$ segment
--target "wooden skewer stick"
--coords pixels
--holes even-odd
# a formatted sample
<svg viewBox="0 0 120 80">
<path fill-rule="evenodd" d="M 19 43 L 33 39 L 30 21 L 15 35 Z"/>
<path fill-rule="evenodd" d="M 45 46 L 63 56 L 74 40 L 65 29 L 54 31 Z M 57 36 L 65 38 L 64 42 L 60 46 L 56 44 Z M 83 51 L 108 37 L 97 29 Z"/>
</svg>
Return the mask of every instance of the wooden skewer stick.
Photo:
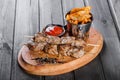
<svg viewBox="0 0 120 80">
<path fill-rule="evenodd" d="M 29 38 L 33 38 L 34 36 L 23 35 L 25 36 L 23 37 Z M 87 44 L 87 46 L 101 46 L 99 45 L 91 44 Z"/>
<path fill-rule="evenodd" d="M 101 46 L 99 45 L 91 44 L 87 44 L 87 46 Z"/>
<path fill-rule="evenodd" d="M 25 43 L 21 43 L 21 44 L 18 45 L 21 46 L 25 45 Z"/>
<path fill-rule="evenodd" d="M 33 38 L 34 36 L 23 35 L 25 36 L 23 37 L 29 38 Z"/>
</svg>

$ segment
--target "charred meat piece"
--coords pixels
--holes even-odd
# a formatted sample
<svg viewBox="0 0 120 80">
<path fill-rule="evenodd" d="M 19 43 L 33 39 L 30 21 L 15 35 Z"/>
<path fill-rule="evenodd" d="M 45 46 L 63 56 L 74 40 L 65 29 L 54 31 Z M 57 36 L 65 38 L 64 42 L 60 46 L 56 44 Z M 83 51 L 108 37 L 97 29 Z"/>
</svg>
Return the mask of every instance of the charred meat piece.
<svg viewBox="0 0 120 80">
<path fill-rule="evenodd" d="M 59 37 L 55 36 L 47 36 L 47 43 L 52 44 L 60 44 L 61 39 Z"/>
<path fill-rule="evenodd" d="M 74 48 L 76 47 L 72 48 L 67 52 L 71 55 L 70 56 L 77 58 L 79 58 L 83 56 L 84 54 L 85 53 L 83 48 Z"/>
<path fill-rule="evenodd" d="M 33 41 L 38 43 L 41 42 L 46 42 L 50 44 L 60 44 L 60 40 L 61 41 L 59 37 L 55 36 L 51 36 L 47 35 L 47 36 L 41 33 L 38 33 L 34 36 Z"/>
<path fill-rule="evenodd" d="M 34 38 L 33 39 L 34 42 L 39 42 L 37 43 L 42 42 L 46 42 L 47 40 L 46 35 L 43 35 L 45 34 L 38 32 L 40 33 L 35 34 Z"/>
<path fill-rule="evenodd" d="M 70 56 L 76 57 L 74 58 L 79 58 L 83 56 L 85 52 L 84 51 L 83 49 L 79 49 L 77 50 L 73 50 L 73 54 Z"/>
<path fill-rule="evenodd" d="M 30 42 L 26 44 L 30 50 L 34 51 L 38 51 L 43 50 L 45 46 L 47 43 L 43 42 L 38 43 L 34 42 Z"/>
<path fill-rule="evenodd" d="M 34 42 L 31 41 L 25 44 L 30 50 L 34 50 L 34 49 L 37 44 Z"/>
<path fill-rule="evenodd" d="M 71 46 L 69 45 L 60 45 L 59 48 L 59 54 L 66 56 L 70 56 L 71 55 L 67 52 L 70 50 Z"/>
<path fill-rule="evenodd" d="M 71 45 L 74 46 L 78 47 L 78 48 L 82 46 L 86 46 L 84 45 L 86 44 L 84 40 L 80 39 L 76 40 L 74 40 Z"/>
<path fill-rule="evenodd" d="M 75 37 L 61 37 L 61 44 L 71 44 L 75 39 Z"/>
<path fill-rule="evenodd" d="M 47 44 L 45 47 L 44 51 L 49 54 L 53 54 L 54 56 L 54 54 L 58 54 L 57 45 L 51 44 Z"/>
<path fill-rule="evenodd" d="M 34 51 L 36 51 L 43 50 L 45 46 L 47 43 L 41 43 L 43 42 L 39 43 L 36 45 L 35 46 Z"/>
</svg>

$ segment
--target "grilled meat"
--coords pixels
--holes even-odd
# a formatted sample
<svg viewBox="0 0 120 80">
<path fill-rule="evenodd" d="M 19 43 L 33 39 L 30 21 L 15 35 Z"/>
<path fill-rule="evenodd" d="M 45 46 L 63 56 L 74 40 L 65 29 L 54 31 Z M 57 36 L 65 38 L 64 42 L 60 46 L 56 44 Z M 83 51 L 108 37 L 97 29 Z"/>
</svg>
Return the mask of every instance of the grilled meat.
<svg viewBox="0 0 120 80">
<path fill-rule="evenodd" d="M 34 51 L 36 51 L 43 50 L 45 46 L 47 43 L 43 42 L 45 43 L 39 43 L 35 46 Z"/>
<path fill-rule="evenodd" d="M 34 42 L 30 42 L 26 44 L 25 44 L 30 50 L 34 50 L 36 44 Z"/>
<path fill-rule="evenodd" d="M 84 54 L 85 53 L 83 48 L 81 49 L 77 48 L 73 48 L 71 51 L 71 56 L 77 58 L 79 58 L 83 56 Z"/>
<path fill-rule="evenodd" d="M 78 47 L 85 46 L 85 44 L 86 44 L 84 40 L 80 39 L 79 39 L 72 41 L 72 44 L 70 45 Z"/>
<path fill-rule="evenodd" d="M 73 46 L 78 46 L 76 47 L 81 46 L 82 46 L 86 43 L 81 39 L 79 39 L 75 40 L 75 37 L 60 37 L 62 38 L 55 36 L 47 36 L 49 35 L 45 36 L 42 34 L 38 33 L 34 38 L 33 40 L 35 40 L 33 41 L 38 43 L 41 42 L 45 42 L 51 44 L 71 44 Z"/>
<path fill-rule="evenodd" d="M 67 56 L 71 55 L 67 52 L 70 50 L 71 46 L 69 45 L 60 45 L 59 48 L 59 54 L 66 56 Z"/>
<path fill-rule="evenodd" d="M 57 54 L 58 54 L 57 47 L 57 45 L 52 44 L 48 44 L 47 46 L 46 44 L 44 51 L 49 54 L 54 54 L 52 55 Z"/>
<path fill-rule="evenodd" d="M 61 37 L 61 44 L 71 44 L 75 39 L 75 37 Z"/>
<path fill-rule="evenodd" d="M 60 44 L 61 39 L 59 37 L 55 36 L 47 36 L 47 43 L 52 44 Z"/>
<path fill-rule="evenodd" d="M 66 56 L 71 56 L 77 58 L 81 57 L 84 53 L 83 47 L 86 45 L 85 41 L 81 39 L 74 37 L 68 37 L 70 36 L 66 37 L 60 37 L 54 36 L 44 35 L 43 33 L 39 33 L 35 35 L 32 42 L 27 44 L 27 46 L 28 46 L 30 50 L 37 51 L 44 51 L 44 52 L 49 54 L 56 55 L 60 54 Z"/>
<path fill-rule="evenodd" d="M 35 43 L 37 42 L 30 42 L 26 44 L 30 50 L 35 51 L 37 51 L 41 50 L 42 51 L 47 43 L 43 42 Z"/>
<path fill-rule="evenodd" d="M 46 42 L 47 40 L 46 35 L 43 35 L 45 34 L 38 32 L 40 33 L 35 34 L 34 38 L 33 36 L 33 41 L 38 43 L 41 42 Z"/>
</svg>

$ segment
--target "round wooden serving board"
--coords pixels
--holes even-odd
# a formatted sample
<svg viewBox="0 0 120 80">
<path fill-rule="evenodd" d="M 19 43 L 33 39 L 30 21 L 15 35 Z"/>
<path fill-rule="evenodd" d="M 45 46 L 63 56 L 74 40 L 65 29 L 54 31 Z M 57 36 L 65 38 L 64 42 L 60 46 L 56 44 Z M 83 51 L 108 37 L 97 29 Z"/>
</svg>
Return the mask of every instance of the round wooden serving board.
<svg viewBox="0 0 120 80">
<path fill-rule="evenodd" d="M 38 75 L 56 75 L 66 73 L 81 67 L 85 65 L 94 59 L 100 52 L 103 46 L 103 38 L 101 34 L 93 28 L 91 27 L 89 31 L 89 37 L 87 41 L 88 45 L 89 44 L 97 45 L 93 47 L 92 45 L 92 48 L 88 46 L 86 50 L 86 53 L 84 54 L 85 55 L 77 59 L 72 59 L 67 62 L 63 64 L 48 64 L 36 65 L 36 62 L 32 60 L 31 59 L 30 55 L 28 53 L 29 49 L 25 46 L 22 47 L 18 55 L 18 62 L 21 67 L 27 72 L 31 74 Z M 89 49 L 90 48 L 92 49 Z"/>
</svg>

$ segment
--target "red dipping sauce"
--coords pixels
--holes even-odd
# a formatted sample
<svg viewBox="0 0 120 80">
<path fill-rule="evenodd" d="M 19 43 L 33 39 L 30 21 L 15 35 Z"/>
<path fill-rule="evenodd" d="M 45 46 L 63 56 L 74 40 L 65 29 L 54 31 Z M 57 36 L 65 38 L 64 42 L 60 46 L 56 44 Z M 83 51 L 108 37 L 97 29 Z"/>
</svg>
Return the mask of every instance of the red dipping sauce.
<svg viewBox="0 0 120 80">
<path fill-rule="evenodd" d="M 58 26 L 49 26 L 45 29 L 45 33 L 52 36 L 60 36 L 58 35 L 62 34 L 63 30 L 63 28 Z"/>
</svg>

